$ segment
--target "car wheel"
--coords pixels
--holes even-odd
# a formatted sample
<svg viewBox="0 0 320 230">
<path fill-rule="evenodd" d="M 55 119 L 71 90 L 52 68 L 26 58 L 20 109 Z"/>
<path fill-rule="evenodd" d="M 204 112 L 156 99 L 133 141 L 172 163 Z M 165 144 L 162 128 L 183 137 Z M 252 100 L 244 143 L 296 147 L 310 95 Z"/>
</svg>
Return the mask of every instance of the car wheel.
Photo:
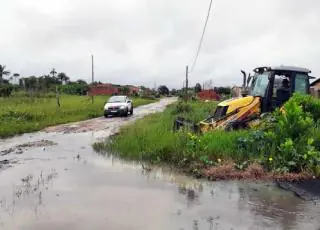
<svg viewBox="0 0 320 230">
<path fill-rule="evenodd" d="M 124 117 L 127 117 L 128 115 L 128 110 L 127 108 L 124 112 Z"/>
<path fill-rule="evenodd" d="M 131 115 L 133 115 L 133 107 L 131 107 L 130 114 Z"/>
</svg>

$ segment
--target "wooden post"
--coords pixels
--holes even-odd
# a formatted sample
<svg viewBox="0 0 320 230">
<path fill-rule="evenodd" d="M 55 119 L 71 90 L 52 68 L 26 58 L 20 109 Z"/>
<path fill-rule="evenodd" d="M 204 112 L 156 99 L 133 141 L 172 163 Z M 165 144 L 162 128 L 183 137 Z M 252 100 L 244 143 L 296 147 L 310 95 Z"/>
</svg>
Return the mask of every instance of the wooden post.
<svg viewBox="0 0 320 230">
<path fill-rule="evenodd" d="M 94 78 L 94 58 L 92 54 L 91 58 L 92 60 L 92 86 L 93 88 Z M 94 104 L 94 95 L 92 90 L 91 94 L 92 104 Z"/>
<path fill-rule="evenodd" d="M 60 109 L 60 102 L 59 93 L 58 86 L 56 86 L 56 95 L 57 105 Z"/>
<path fill-rule="evenodd" d="M 188 66 L 186 66 L 186 90 L 185 88 L 186 92 L 186 100 L 188 100 L 188 72 L 189 74 L 188 70 Z"/>
</svg>

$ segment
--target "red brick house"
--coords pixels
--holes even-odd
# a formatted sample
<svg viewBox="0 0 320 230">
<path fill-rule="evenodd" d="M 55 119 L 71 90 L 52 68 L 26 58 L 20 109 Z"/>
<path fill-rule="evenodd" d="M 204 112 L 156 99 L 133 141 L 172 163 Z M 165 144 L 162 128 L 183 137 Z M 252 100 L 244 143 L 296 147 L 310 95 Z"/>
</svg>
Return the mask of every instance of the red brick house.
<svg viewBox="0 0 320 230">
<path fill-rule="evenodd" d="M 198 97 L 203 100 L 218 100 L 216 101 L 220 100 L 220 96 L 212 89 L 208 90 L 205 90 L 198 93 Z"/>
<path fill-rule="evenodd" d="M 129 95 L 138 95 L 140 92 L 140 88 L 139 87 L 131 86 L 125 86 L 129 88 Z"/>
<path fill-rule="evenodd" d="M 111 95 L 120 94 L 120 88 L 113 85 L 109 83 L 107 84 L 101 84 L 93 86 L 90 87 L 88 93 L 91 97 L 91 95 L 97 96 L 95 95 Z"/>
<path fill-rule="evenodd" d="M 140 91 L 140 88 L 138 87 L 133 86 L 129 85 L 125 86 L 115 85 L 109 83 L 107 84 L 100 84 L 93 86 L 90 87 L 89 90 L 88 94 L 91 96 L 92 95 L 112 95 L 127 94 L 128 96 L 139 95 Z"/>
</svg>

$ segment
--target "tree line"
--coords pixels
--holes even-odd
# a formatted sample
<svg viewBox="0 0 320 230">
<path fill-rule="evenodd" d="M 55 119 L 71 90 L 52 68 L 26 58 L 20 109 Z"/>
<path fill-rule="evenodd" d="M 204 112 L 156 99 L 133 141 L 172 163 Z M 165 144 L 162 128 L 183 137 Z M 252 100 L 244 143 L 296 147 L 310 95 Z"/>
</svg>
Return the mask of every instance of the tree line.
<svg viewBox="0 0 320 230">
<path fill-rule="evenodd" d="M 10 96 L 13 91 L 19 91 L 23 90 L 31 95 L 37 93 L 44 93 L 55 92 L 58 87 L 59 92 L 70 94 L 80 95 L 84 95 L 87 93 L 89 86 L 86 81 L 83 80 L 71 81 L 67 74 L 63 72 L 57 72 L 54 67 L 47 75 L 37 76 L 22 77 L 17 73 L 10 74 L 12 73 L 7 69 L 5 65 L 0 65 L 0 96 Z"/>
<path fill-rule="evenodd" d="M 19 73 L 11 73 L 6 67 L 6 65 L 0 65 L 0 96 L 10 96 L 13 91 L 17 91 L 22 90 L 29 93 L 31 95 L 38 93 L 46 93 L 55 92 L 58 86 L 59 91 L 62 93 L 78 95 L 86 95 L 89 88 L 89 86 L 87 82 L 83 80 L 71 81 L 69 77 L 66 73 L 62 72 L 57 72 L 54 67 L 47 75 L 38 76 L 21 77 Z M 168 87 L 164 85 L 160 85 L 156 91 L 161 95 L 183 95 L 185 91 L 185 88 L 179 89 L 173 89 L 170 91 Z M 213 87 L 211 82 L 210 84 L 210 88 L 208 84 L 204 85 L 205 89 L 213 89 L 217 93 L 221 95 L 228 95 L 232 92 L 230 87 Z M 201 92 L 203 88 L 199 82 L 193 87 L 187 89 L 192 92 L 197 93 Z M 130 90 L 128 87 L 124 86 L 121 89 L 121 93 L 127 94 Z M 101 82 L 94 82 L 93 85 L 101 84 Z M 146 88 L 142 86 L 141 89 Z"/>
<path fill-rule="evenodd" d="M 163 85 L 160 85 L 158 89 L 158 93 L 162 95 L 170 95 L 168 94 L 175 95 L 181 95 L 185 94 L 186 90 L 185 88 L 179 89 L 174 89 L 174 88 L 170 91 L 167 86 Z M 212 90 L 216 92 L 217 94 L 222 95 L 230 95 L 231 93 L 231 88 L 229 87 L 212 87 L 214 86 L 204 89 L 207 90 Z M 204 90 L 200 83 L 195 83 L 197 84 L 193 87 L 188 88 L 188 92 L 190 95 L 190 92 L 195 93 L 197 93 L 196 94 L 201 92 Z"/>
</svg>

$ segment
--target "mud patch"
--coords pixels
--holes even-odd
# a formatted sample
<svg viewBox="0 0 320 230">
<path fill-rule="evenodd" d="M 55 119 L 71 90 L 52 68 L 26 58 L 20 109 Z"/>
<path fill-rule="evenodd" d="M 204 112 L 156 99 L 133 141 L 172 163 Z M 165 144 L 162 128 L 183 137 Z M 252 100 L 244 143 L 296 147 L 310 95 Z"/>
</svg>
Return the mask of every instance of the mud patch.
<svg viewBox="0 0 320 230">
<path fill-rule="evenodd" d="M 15 149 L 11 148 L 9 149 L 5 149 L 7 150 L 0 151 L 0 155 L 3 156 L 7 155 L 15 151 L 13 150 Z"/>
<path fill-rule="evenodd" d="M 0 171 L 3 170 L 7 169 L 8 168 L 12 167 L 12 165 L 18 163 L 18 162 L 17 160 L 7 159 L 3 159 L 5 160 L 0 160 Z"/>
<path fill-rule="evenodd" d="M 37 147 L 41 147 L 46 148 L 44 147 L 56 145 L 58 144 L 54 142 L 49 140 L 41 140 L 39 141 L 29 142 L 24 144 L 18 145 L 14 147 L 4 150 L 0 151 L 0 156 L 4 156 L 12 153 L 17 154 L 22 154 L 26 148 Z"/>
<path fill-rule="evenodd" d="M 39 140 L 41 141 L 30 142 L 20 145 L 16 146 L 16 148 L 20 148 L 35 147 L 43 147 L 56 145 L 58 144 L 54 142 L 49 140 Z"/>
<path fill-rule="evenodd" d="M 79 133 L 95 131 L 102 130 L 106 130 L 110 128 L 109 125 L 112 124 L 112 121 L 108 123 L 106 119 L 99 117 L 101 118 L 97 118 L 89 120 L 77 122 L 69 124 L 65 124 L 46 128 L 46 129 L 43 130 L 48 133 L 51 132 L 61 133 L 65 134 L 74 133 Z"/>
</svg>

